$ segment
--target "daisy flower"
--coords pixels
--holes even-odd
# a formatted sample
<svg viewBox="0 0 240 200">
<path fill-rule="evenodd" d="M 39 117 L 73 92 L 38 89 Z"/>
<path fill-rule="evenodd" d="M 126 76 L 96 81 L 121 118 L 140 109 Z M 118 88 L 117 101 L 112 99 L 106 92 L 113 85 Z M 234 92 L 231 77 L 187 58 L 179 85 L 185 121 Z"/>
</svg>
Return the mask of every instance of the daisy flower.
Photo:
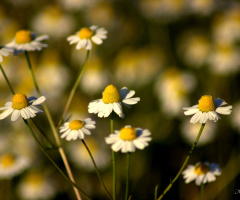
<svg viewBox="0 0 240 200">
<path fill-rule="evenodd" d="M 0 64 L 3 60 L 3 56 L 8 56 L 10 52 L 13 52 L 13 50 L 9 48 L 4 47 L 0 47 Z"/>
<path fill-rule="evenodd" d="M 11 121 L 15 121 L 19 118 L 20 114 L 24 119 L 32 118 L 35 117 L 37 113 L 41 113 L 42 111 L 36 107 L 38 105 L 44 102 L 47 99 L 43 96 L 39 97 L 40 98 L 32 97 L 26 98 L 28 97 L 24 94 L 20 93 L 13 95 L 13 99 L 12 102 L 7 102 L 4 107 L 0 107 L 0 110 L 4 110 L 5 111 L 0 114 L 0 120 L 1 120 L 12 114 L 11 119 Z"/>
<path fill-rule="evenodd" d="M 66 140 L 70 141 L 71 140 L 76 140 L 77 138 L 82 139 L 84 139 L 84 134 L 89 135 L 92 133 L 87 129 L 94 129 L 96 124 L 95 121 L 94 121 L 89 118 L 87 118 L 83 120 L 72 120 L 74 121 L 63 123 L 65 124 L 61 127 L 60 128 L 60 133 L 63 133 L 61 137 L 62 138 L 66 137 Z"/>
<path fill-rule="evenodd" d="M 110 136 L 106 138 L 105 139 L 106 143 L 112 145 L 111 147 L 113 151 L 117 152 L 117 151 L 121 150 L 122 153 L 133 152 L 134 152 L 136 148 L 141 150 L 145 148 L 152 139 L 150 136 L 151 135 L 150 131 L 146 129 L 142 130 L 141 128 L 132 128 L 131 126 L 127 125 L 119 131 L 120 130 L 115 130 L 113 134 L 110 134 Z"/>
<path fill-rule="evenodd" d="M 88 50 L 90 50 L 92 49 L 92 45 L 91 41 L 98 45 L 102 44 L 102 40 L 107 38 L 107 31 L 103 28 L 98 28 L 98 27 L 94 25 L 89 28 L 85 27 L 81 29 L 74 35 L 69 36 L 67 39 L 70 43 L 70 45 L 76 43 L 77 43 L 76 49 L 78 50 L 84 47 Z"/>
<path fill-rule="evenodd" d="M 221 170 L 219 167 L 219 165 L 214 163 L 210 164 L 208 162 L 204 162 L 204 163 L 199 162 L 194 165 L 189 165 L 187 169 L 182 172 L 184 178 L 185 180 L 186 178 L 185 183 L 188 183 L 194 180 L 195 180 L 196 185 L 201 185 L 201 183 L 206 184 L 204 183 L 211 182 L 212 182 L 216 180 L 216 177 L 214 176 L 217 176 L 221 174 Z"/>
<path fill-rule="evenodd" d="M 29 165 L 30 164 L 30 160 L 27 158 L 23 156 L 18 156 L 11 153 L 5 153 L 0 156 L 0 178 L 3 178 L 10 179 L 15 176 L 19 174 L 25 170 Z"/>
<path fill-rule="evenodd" d="M 213 100 L 212 96 L 208 95 L 205 95 L 201 97 L 201 98 L 198 105 L 195 105 L 191 107 L 182 108 L 187 111 L 184 112 L 185 115 L 193 115 L 193 116 L 190 121 L 193 124 L 198 122 L 198 121 L 203 124 L 207 122 L 207 120 L 212 120 L 215 122 L 219 119 L 221 119 L 219 115 L 220 114 L 229 115 L 232 111 L 232 106 L 227 104 L 223 99 L 221 99 L 217 98 Z"/>
<path fill-rule="evenodd" d="M 127 107 L 131 107 L 128 105 L 132 105 L 137 103 L 141 99 L 138 97 L 134 98 L 130 98 L 135 94 L 135 91 L 131 90 L 130 91 L 125 87 L 123 87 L 119 92 L 117 89 L 114 85 L 108 85 L 105 89 L 102 94 L 102 99 L 98 99 L 90 102 L 88 106 L 88 112 L 90 113 L 94 113 L 94 114 L 98 113 L 98 117 L 107 117 L 114 111 L 119 117 L 123 118 L 124 116 L 122 109 L 122 103 Z"/>
<path fill-rule="evenodd" d="M 17 32 L 16 33 L 14 38 L 10 43 L 6 44 L 6 47 L 14 49 L 16 54 L 25 51 L 33 51 L 38 50 L 38 51 L 42 49 L 42 47 L 47 47 L 47 44 L 40 43 L 44 40 L 48 39 L 48 37 L 47 35 L 43 35 L 37 36 L 37 34 L 32 32 L 28 30 L 21 30 Z"/>
<path fill-rule="evenodd" d="M 56 193 L 56 185 L 46 172 L 45 172 L 38 170 L 33 170 L 29 172 L 21 179 L 21 180 L 17 188 L 17 192 L 21 199 L 35 200 L 44 199 L 52 199 Z"/>
</svg>

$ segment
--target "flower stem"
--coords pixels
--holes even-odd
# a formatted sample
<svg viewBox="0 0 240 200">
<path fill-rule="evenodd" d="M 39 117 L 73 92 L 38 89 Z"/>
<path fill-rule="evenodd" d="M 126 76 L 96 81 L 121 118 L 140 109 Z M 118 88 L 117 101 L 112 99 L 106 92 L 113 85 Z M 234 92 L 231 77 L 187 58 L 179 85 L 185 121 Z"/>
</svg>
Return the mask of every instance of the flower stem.
<svg viewBox="0 0 240 200">
<path fill-rule="evenodd" d="M 159 197 L 157 200 L 159 200 L 163 198 L 165 194 L 169 191 L 174 183 L 178 178 L 181 174 L 188 162 L 188 161 L 190 158 L 196 146 L 198 141 L 205 126 L 205 123 L 201 125 L 199 132 L 191 148 L 189 153 L 188 154 L 188 155 L 179 171 L 173 180 L 173 181 L 170 182 L 170 183 L 164 191 Z"/>
<path fill-rule="evenodd" d="M 203 196 L 204 188 L 204 183 L 202 181 L 200 191 L 200 200 L 203 200 Z"/>
<path fill-rule="evenodd" d="M 127 153 L 127 158 L 126 173 L 126 187 L 125 200 L 129 199 L 128 198 L 129 184 L 129 178 L 130 164 L 130 153 Z"/>
<path fill-rule="evenodd" d="M 15 93 L 6 75 L 3 69 L 1 64 L 0 63 L 0 68 L 3 75 L 13 95 L 15 94 Z"/>
<path fill-rule="evenodd" d="M 61 116 L 60 117 L 60 118 L 57 124 L 57 127 L 61 124 L 65 114 L 66 114 L 67 111 L 70 105 L 74 95 L 81 79 L 83 73 L 85 68 L 86 68 L 86 64 L 89 56 L 90 50 L 87 50 L 86 56 L 82 69 L 81 69 L 79 74 L 72 88 L 66 104 Z"/>
<path fill-rule="evenodd" d="M 43 108 L 50 126 L 54 136 L 55 140 L 57 144 L 58 148 L 60 154 L 66 169 L 69 177 L 71 181 L 75 183 L 75 181 L 71 170 L 67 159 L 64 151 L 61 145 L 60 139 L 56 129 L 51 115 L 47 106 L 45 102 L 43 102 Z M 38 86 L 35 76 L 33 72 L 32 67 L 29 56 L 27 51 L 25 51 L 26 58 L 28 63 L 29 70 L 31 74 L 35 87 L 39 96 L 42 96 L 41 92 Z M 78 200 L 81 200 L 81 198 L 80 194 L 76 188 L 74 187 L 73 187 L 75 194 Z"/>
<path fill-rule="evenodd" d="M 32 129 L 30 125 L 27 120 L 23 119 L 29 131 L 36 142 L 39 146 L 42 151 L 45 155 L 52 163 L 63 176 L 66 180 L 67 180 L 77 189 L 89 200 L 91 200 L 91 198 L 84 192 L 73 182 L 68 178 L 65 174 L 58 166 L 48 154 L 45 150 L 41 143 L 40 142 L 37 138 Z"/>
<path fill-rule="evenodd" d="M 94 160 L 94 159 L 85 141 L 83 139 L 81 140 L 85 147 L 88 152 L 88 153 L 90 156 L 95 168 L 97 174 L 99 179 L 107 194 L 110 200 L 111 199 L 112 200 L 112 198 L 105 185 L 101 177 L 95 161 Z"/>
<path fill-rule="evenodd" d="M 112 185 L 113 189 L 112 187 L 113 191 L 113 200 L 116 200 L 116 167 L 115 154 L 113 150 L 112 151 L 112 158 L 113 174 L 113 187 Z M 115 132 L 113 130 L 113 124 L 114 122 L 113 117 L 113 113 L 111 113 L 110 118 L 110 123 L 111 133 Z"/>
</svg>

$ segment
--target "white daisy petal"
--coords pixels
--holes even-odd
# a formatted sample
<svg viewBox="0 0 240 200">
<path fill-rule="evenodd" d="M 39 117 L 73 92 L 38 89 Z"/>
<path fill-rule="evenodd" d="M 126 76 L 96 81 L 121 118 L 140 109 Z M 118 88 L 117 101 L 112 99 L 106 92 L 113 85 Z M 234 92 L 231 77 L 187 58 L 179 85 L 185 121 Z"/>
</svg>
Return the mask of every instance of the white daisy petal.
<svg viewBox="0 0 240 200">
<path fill-rule="evenodd" d="M 20 110 L 15 110 L 12 112 L 11 121 L 15 121 L 19 118 L 20 114 Z"/>
</svg>

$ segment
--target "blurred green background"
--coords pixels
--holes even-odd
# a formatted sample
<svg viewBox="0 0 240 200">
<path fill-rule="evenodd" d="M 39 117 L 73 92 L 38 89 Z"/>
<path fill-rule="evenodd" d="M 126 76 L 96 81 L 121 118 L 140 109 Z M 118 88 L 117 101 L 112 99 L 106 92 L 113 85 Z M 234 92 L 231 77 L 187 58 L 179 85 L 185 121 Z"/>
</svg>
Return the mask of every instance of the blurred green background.
<svg viewBox="0 0 240 200">
<path fill-rule="evenodd" d="M 109 118 L 103 119 L 87 112 L 88 103 L 92 100 L 99 99 L 105 87 L 112 83 L 119 89 L 126 87 L 136 91 L 136 97 L 140 97 L 141 101 L 130 109 L 124 108 L 125 119 L 114 117 L 114 129 L 118 130 L 127 125 L 151 130 L 153 140 L 148 147 L 142 151 L 138 150 L 131 155 L 130 192 L 132 199 L 145 200 L 154 199 L 154 187 L 159 185 L 159 195 L 176 175 L 188 153 L 200 127 L 199 123 L 194 125 L 190 124 L 190 116 L 184 116 L 182 108 L 195 105 L 202 95 L 209 94 L 216 98 L 221 98 L 234 107 L 231 115 L 223 117 L 217 122 L 208 121 L 195 151 L 188 164 L 205 161 L 218 163 L 222 169 L 222 173 L 214 183 L 205 184 L 205 199 L 240 199 L 240 194 L 234 194 L 240 187 L 239 171 L 240 155 L 239 143 L 240 139 L 240 91 L 239 87 L 240 67 L 240 2 L 232 0 L 95 0 L 0 0 L 0 46 L 11 41 L 18 30 L 28 29 L 39 34 L 49 34 L 48 47 L 41 51 L 29 53 L 38 82 L 55 121 L 57 122 L 65 104 L 71 88 L 86 56 L 86 49 L 76 50 L 74 45 L 70 46 L 66 39 L 83 27 L 94 25 L 105 28 L 108 32 L 108 37 L 101 46 L 93 44 L 88 63 L 77 92 L 67 115 L 76 118 L 90 117 L 96 121 L 96 128 L 86 140 L 100 169 L 101 174 L 109 190 L 111 191 L 111 151 L 103 139 L 110 134 L 110 125 Z M 29 167 L 10 180 L 0 177 L 0 199 L 27 199 L 26 193 L 34 191 L 28 184 L 35 188 L 32 199 L 75 199 L 71 185 L 67 182 L 44 156 L 37 146 L 21 120 L 13 123 L 8 118 L 0 122 L 0 156 L 10 152 L 30 159 Z M 99 182 L 90 159 L 80 140 L 68 142 L 61 140 L 66 151 L 78 185 L 95 200 L 107 198 Z M 30 95 L 36 95 L 24 54 L 20 54 L 16 57 L 12 55 L 5 57 L 2 65 L 16 91 Z M 165 197 L 165 199 L 199 200 L 200 189 L 194 182 L 185 185 L 182 175 Z M 117 152 L 117 199 L 123 199 L 125 190 L 125 177 L 126 155 Z M 12 96 L 2 75 L 0 75 L 0 102 L 2 107 L 6 101 L 12 101 Z M 33 119 L 45 132 L 50 139 L 54 141 L 45 116 L 42 114 Z M 63 170 L 65 168 L 57 151 L 49 150 L 48 152 Z M 46 196 L 42 198 L 37 191 L 42 186 Z M 23 184 L 27 185 L 23 192 Z M 38 135 L 43 143 L 42 136 Z"/>
</svg>

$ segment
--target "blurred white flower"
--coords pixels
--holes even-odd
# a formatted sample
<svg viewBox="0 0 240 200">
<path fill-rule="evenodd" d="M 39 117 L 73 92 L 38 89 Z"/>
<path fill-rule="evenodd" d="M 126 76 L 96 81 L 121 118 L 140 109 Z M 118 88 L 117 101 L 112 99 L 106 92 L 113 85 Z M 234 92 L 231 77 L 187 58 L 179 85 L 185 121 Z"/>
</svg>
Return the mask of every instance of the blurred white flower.
<svg viewBox="0 0 240 200">
<path fill-rule="evenodd" d="M 234 8 L 225 9 L 225 11 L 221 13 L 220 13 L 214 17 L 212 27 L 213 38 L 216 43 L 219 44 L 226 44 L 224 43 L 232 44 L 235 42 L 239 41 L 240 37 L 240 6 L 236 4 L 232 7 Z"/>
<path fill-rule="evenodd" d="M 213 75 L 214 74 L 221 75 L 225 75 L 225 76 L 239 72 L 240 68 L 240 49 L 237 47 L 231 44 L 219 44 L 221 45 L 217 45 L 210 51 L 208 61 L 209 67 Z"/>
<path fill-rule="evenodd" d="M 0 156 L 0 179 L 10 179 L 18 175 L 24 171 L 25 169 L 29 167 L 30 163 L 29 159 L 26 157 L 22 155 L 17 155 L 9 152 L 7 153 L 1 153 Z"/>
<path fill-rule="evenodd" d="M 44 33 L 48 34 L 53 39 L 65 37 L 71 33 L 74 29 L 76 23 L 74 18 L 71 16 L 63 12 L 59 6 L 47 6 L 33 17 L 31 24 L 32 29 L 39 33 L 43 34 Z"/>
<path fill-rule="evenodd" d="M 191 74 L 187 72 L 183 71 L 182 72 L 177 69 L 178 68 L 172 67 L 171 68 L 167 68 L 165 71 L 160 74 L 155 83 L 154 87 L 154 91 L 158 98 L 160 107 L 163 112 L 168 116 L 175 116 L 180 115 L 182 111 L 182 107 L 187 104 L 189 104 L 188 94 L 195 88 L 196 82 L 195 77 Z"/>
<path fill-rule="evenodd" d="M 196 124 L 189 123 L 189 120 L 184 120 L 180 126 L 181 130 L 180 134 L 183 139 L 187 144 L 192 145 L 194 142 L 197 136 L 199 131 L 200 125 L 196 123 Z M 208 144 L 214 140 L 216 136 L 216 123 L 208 123 L 204 128 L 204 130 L 200 137 L 198 141 L 198 146 L 202 146 Z"/>
<path fill-rule="evenodd" d="M 17 188 L 17 192 L 21 199 L 28 200 L 44 200 L 48 199 L 49 200 L 53 198 L 56 193 L 56 186 L 53 180 L 42 170 L 32 170 L 25 174 L 24 176 L 20 181 L 18 184 Z"/>
<path fill-rule="evenodd" d="M 187 65 L 191 67 L 196 68 L 200 67 L 207 62 L 208 56 L 210 52 L 211 48 L 211 46 L 209 38 L 208 39 L 206 35 L 197 31 L 191 31 L 184 33 L 179 40 L 178 45 L 178 51 L 179 57 L 183 59 Z"/>
<path fill-rule="evenodd" d="M 139 49 L 136 49 L 128 47 L 121 50 L 115 60 L 116 69 L 115 71 L 116 77 L 118 82 L 123 84 L 137 86 L 142 86 L 147 84 L 153 80 L 156 76 L 162 67 L 165 62 L 165 58 L 162 52 L 159 48 L 146 46 Z"/>
<path fill-rule="evenodd" d="M 213 163 L 209 164 L 208 162 L 204 162 L 204 163 L 199 162 L 194 165 L 188 165 L 187 169 L 185 169 L 182 173 L 185 180 L 185 183 L 188 183 L 194 180 L 195 180 L 196 185 L 200 186 L 202 183 L 204 184 L 208 182 L 212 182 L 216 180 L 216 177 L 214 176 L 218 176 L 221 175 L 221 169 L 220 169 L 218 164 Z"/>
<path fill-rule="evenodd" d="M 83 168 L 88 171 L 94 171 L 95 169 L 91 159 L 90 160 L 90 156 L 85 147 L 81 142 L 77 141 L 73 142 L 67 146 L 67 149 L 70 160 L 78 167 Z M 106 167 L 109 163 L 110 165 L 109 158 L 109 152 L 105 149 L 105 145 L 100 142 L 103 140 L 94 139 L 92 136 L 91 138 L 87 138 L 84 140 L 88 147 L 98 167 L 98 169 L 102 169 Z"/>
</svg>

